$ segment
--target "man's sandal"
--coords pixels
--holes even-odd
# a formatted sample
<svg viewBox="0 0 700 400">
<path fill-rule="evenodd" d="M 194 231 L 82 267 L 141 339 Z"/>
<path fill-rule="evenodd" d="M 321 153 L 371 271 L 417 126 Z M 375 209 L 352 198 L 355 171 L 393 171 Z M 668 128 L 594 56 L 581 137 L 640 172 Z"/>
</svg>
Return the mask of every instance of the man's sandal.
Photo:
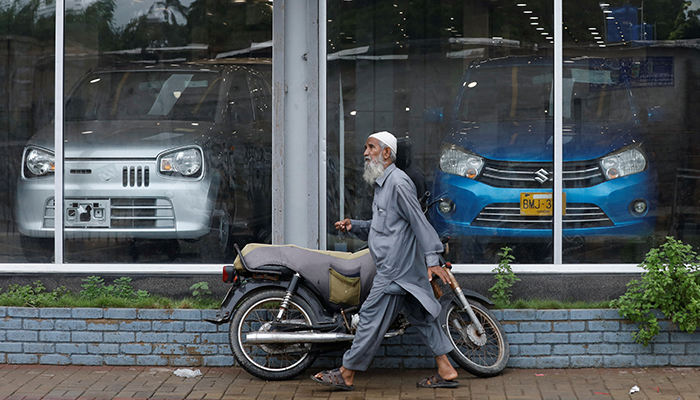
<svg viewBox="0 0 700 400">
<path fill-rule="evenodd" d="M 346 384 L 341 372 L 339 368 L 333 370 L 320 372 L 322 376 L 320 379 L 313 375 L 310 377 L 315 381 L 323 385 L 328 386 L 332 388 L 347 391 L 353 391 L 355 386 Z"/>
<path fill-rule="evenodd" d="M 446 380 L 436 373 L 436 374 L 422 380 L 416 383 L 416 387 L 429 388 L 455 388 L 459 386 L 459 382 L 454 380 Z"/>
</svg>

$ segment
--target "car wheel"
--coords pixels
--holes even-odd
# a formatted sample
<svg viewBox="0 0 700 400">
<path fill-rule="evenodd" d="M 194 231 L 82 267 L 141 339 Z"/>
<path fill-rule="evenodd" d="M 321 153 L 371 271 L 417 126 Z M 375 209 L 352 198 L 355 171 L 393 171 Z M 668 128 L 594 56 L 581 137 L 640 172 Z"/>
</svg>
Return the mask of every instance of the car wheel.
<svg viewBox="0 0 700 400">
<path fill-rule="evenodd" d="M 21 235 L 20 236 L 20 242 L 22 250 L 27 262 L 36 263 L 49 263 L 53 262 L 54 256 L 54 238 L 37 238 Z"/>
<path fill-rule="evenodd" d="M 227 203 L 218 201 L 212 216 L 211 223 L 210 232 L 204 236 L 200 244 L 201 248 L 200 255 L 201 260 L 205 262 L 228 262 L 232 253 L 231 250 L 232 245 L 231 240 L 231 219 Z"/>
</svg>

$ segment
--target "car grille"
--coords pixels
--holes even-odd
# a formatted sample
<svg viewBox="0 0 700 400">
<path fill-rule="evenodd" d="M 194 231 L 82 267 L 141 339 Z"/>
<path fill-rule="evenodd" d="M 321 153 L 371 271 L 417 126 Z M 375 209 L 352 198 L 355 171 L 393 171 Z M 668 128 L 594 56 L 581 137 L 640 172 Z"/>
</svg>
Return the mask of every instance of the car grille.
<svg viewBox="0 0 700 400">
<path fill-rule="evenodd" d="M 129 166 L 131 167 L 124 166 L 122 170 L 122 187 L 148 187 L 150 183 L 150 173 L 148 166 Z"/>
<path fill-rule="evenodd" d="M 491 186 L 506 188 L 553 188 L 553 162 L 515 162 L 486 160 L 482 173 L 478 180 Z M 563 188 L 582 188 L 594 186 L 604 181 L 603 173 L 597 161 L 586 161 L 564 162 L 563 167 Z"/>
<path fill-rule="evenodd" d="M 44 228 L 55 228 L 55 199 L 52 197 L 46 201 L 45 205 L 43 223 Z"/>
<path fill-rule="evenodd" d="M 175 222 L 174 214 L 172 204 L 169 200 L 160 198 L 116 198 L 111 200 L 111 228 L 174 228 Z"/>
<path fill-rule="evenodd" d="M 553 229 L 553 216 L 532 216 L 520 215 L 519 203 L 495 203 L 487 206 L 480 212 L 472 223 L 472 226 L 511 229 Z M 581 203 L 566 204 L 566 213 L 563 217 L 563 229 L 586 228 L 591 228 L 612 226 L 613 224 L 607 215 L 597 206 L 593 204 Z"/>
<path fill-rule="evenodd" d="M 109 202 L 110 216 L 110 226 L 95 226 L 89 225 L 81 226 L 78 224 L 71 226 L 70 229 L 92 228 L 105 229 L 130 229 L 138 228 L 171 229 L 175 228 L 175 219 L 173 207 L 171 201 L 165 198 L 114 198 L 110 199 L 98 199 L 102 202 Z M 44 228 L 55 228 L 55 203 L 53 197 L 46 202 L 44 213 Z M 70 199 L 66 198 L 66 203 L 73 201 L 82 201 L 85 199 Z"/>
</svg>

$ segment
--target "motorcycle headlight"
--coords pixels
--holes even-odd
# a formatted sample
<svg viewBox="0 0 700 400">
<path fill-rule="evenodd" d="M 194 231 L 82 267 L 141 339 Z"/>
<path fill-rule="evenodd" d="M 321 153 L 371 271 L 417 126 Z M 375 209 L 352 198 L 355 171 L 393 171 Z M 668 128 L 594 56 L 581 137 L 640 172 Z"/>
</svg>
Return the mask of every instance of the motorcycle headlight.
<svg viewBox="0 0 700 400">
<path fill-rule="evenodd" d="M 55 159 L 54 154 L 48 151 L 36 148 L 30 148 L 26 150 L 24 166 L 25 166 L 25 177 L 37 177 L 46 175 L 55 171 Z"/>
<path fill-rule="evenodd" d="M 201 175 L 203 161 L 203 157 L 200 149 L 196 148 L 184 148 L 161 155 L 158 162 L 159 168 L 159 172 L 165 175 L 173 175 L 177 174 L 188 177 L 197 177 Z"/>
<path fill-rule="evenodd" d="M 606 179 L 610 180 L 644 171 L 646 168 L 647 163 L 645 155 L 638 146 L 635 146 L 602 158 L 600 162 L 602 168 Z"/>
<path fill-rule="evenodd" d="M 439 162 L 440 169 L 444 172 L 474 179 L 479 175 L 484 164 L 484 159 L 477 155 L 458 146 L 450 144 L 443 144 Z"/>
</svg>

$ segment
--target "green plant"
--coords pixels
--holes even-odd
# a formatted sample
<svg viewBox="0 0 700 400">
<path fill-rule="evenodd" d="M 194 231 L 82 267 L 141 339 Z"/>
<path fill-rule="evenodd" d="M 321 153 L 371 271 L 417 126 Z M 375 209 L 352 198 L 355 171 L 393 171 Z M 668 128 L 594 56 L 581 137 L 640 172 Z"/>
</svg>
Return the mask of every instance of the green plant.
<svg viewBox="0 0 700 400">
<path fill-rule="evenodd" d="M 84 284 L 80 285 L 83 289 L 80 293 L 83 298 L 90 299 L 94 299 L 105 296 L 107 295 L 105 285 L 104 279 L 100 277 L 96 276 L 89 276 L 83 279 Z"/>
<path fill-rule="evenodd" d="M 0 302 L 14 306 L 22 306 L 37 307 L 46 306 L 51 304 L 69 293 L 67 289 L 62 286 L 51 291 L 47 291 L 45 287 L 40 281 L 35 281 L 34 286 L 30 285 L 21 286 L 17 284 L 8 285 L 8 289 L 5 293 L 0 293 Z"/>
<path fill-rule="evenodd" d="M 634 339 L 645 346 L 660 332 L 656 309 L 660 311 L 683 331 L 693 333 L 700 323 L 700 273 L 698 256 L 691 247 L 672 237 L 667 237 L 666 242 L 657 249 L 651 249 L 640 266 L 644 269 L 640 280 L 633 280 L 627 284 L 627 292 L 610 304 L 618 309 L 621 315 L 638 324 L 639 330 L 632 333 Z"/>
<path fill-rule="evenodd" d="M 194 284 L 189 288 L 192 292 L 192 294 L 195 299 L 199 299 L 206 295 L 211 295 L 212 292 L 210 291 L 209 286 L 207 282 L 199 282 Z"/>
<path fill-rule="evenodd" d="M 121 277 L 116 279 L 109 289 L 110 295 L 121 298 L 132 298 L 135 294 L 134 290 L 131 286 L 131 278 L 127 277 Z"/>
<path fill-rule="evenodd" d="M 497 307 L 504 308 L 509 305 L 512 294 L 512 288 L 516 281 L 520 281 L 520 278 L 516 277 L 512 270 L 511 263 L 516 259 L 511 253 L 512 249 L 506 246 L 501 249 L 501 253 L 497 253 L 501 258 L 498 266 L 494 269 L 496 282 L 489 290 L 492 294 L 493 300 Z"/>
<path fill-rule="evenodd" d="M 80 286 L 84 289 L 80 293 L 84 298 L 93 300 L 108 297 L 124 299 L 147 299 L 150 295 L 147 291 L 141 290 L 135 291 L 131 285 L 132 278 L 126 277 L 122 277 L 115 279 L 113 285 L 106 285 L 103 278 L 96 276 L 90 276 L 83 279 L 84 284 Z"/>
</svg>

